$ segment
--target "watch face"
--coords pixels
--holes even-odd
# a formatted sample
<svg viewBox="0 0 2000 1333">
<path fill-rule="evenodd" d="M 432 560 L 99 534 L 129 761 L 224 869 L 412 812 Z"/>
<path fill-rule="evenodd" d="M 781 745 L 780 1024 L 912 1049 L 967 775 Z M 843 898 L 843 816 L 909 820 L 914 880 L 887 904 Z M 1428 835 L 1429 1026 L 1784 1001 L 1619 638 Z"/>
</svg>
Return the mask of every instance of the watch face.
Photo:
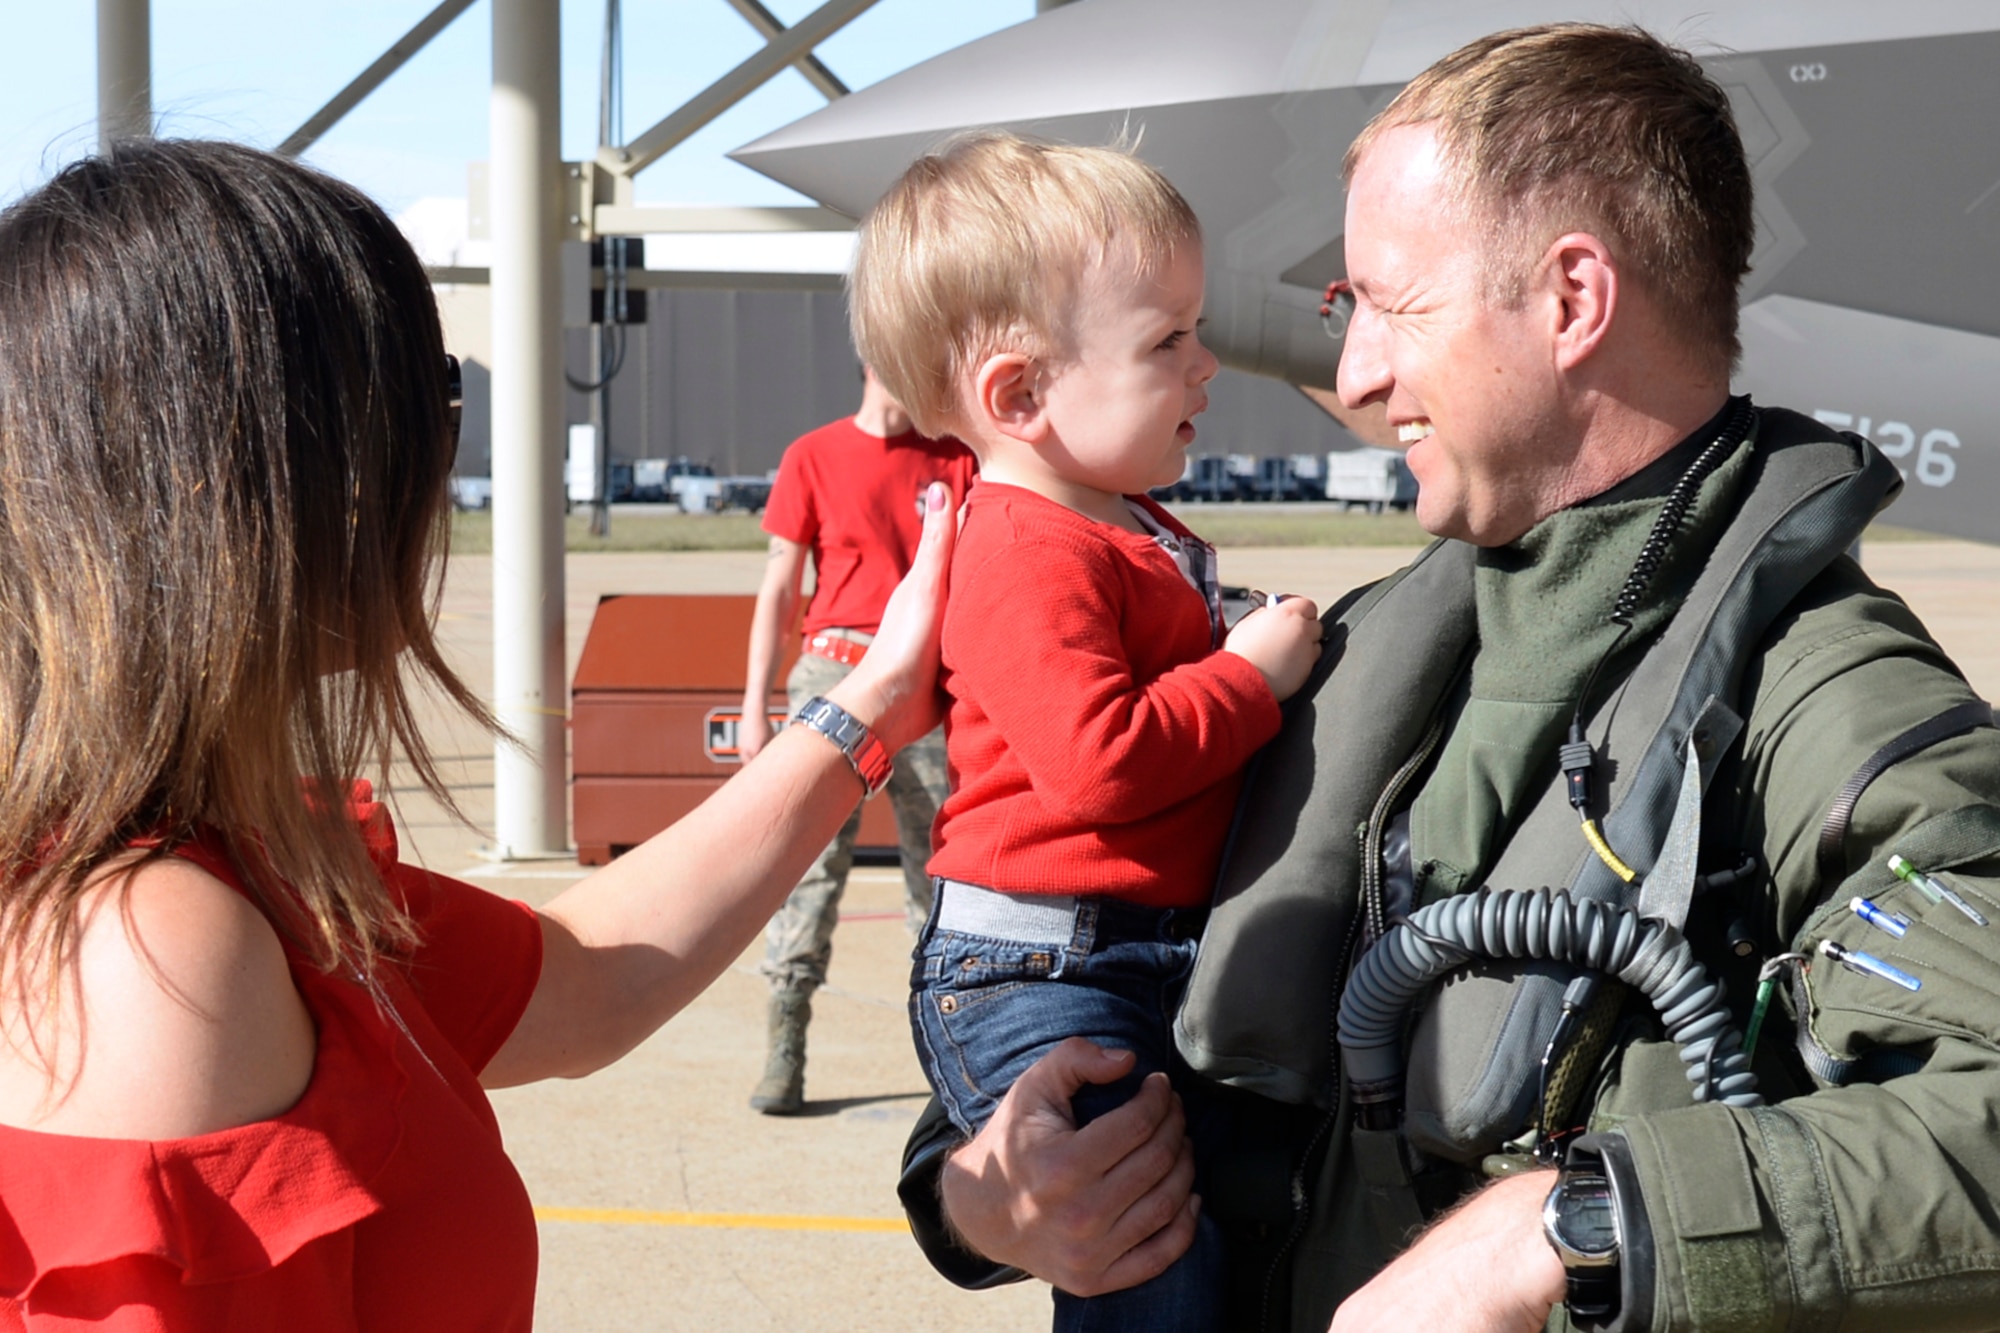
<svg viewBox="0 0 2000 1333">
<path fill-rule="evenodd" d="M 1592 1175 L 1568 1175 L 1564 1180 L 1553 1201 L 1556 1213 L 1553 1223 L 1567 1247 L 1586 1255 L 1608 1254 L 1617 1250 L 1619 1242 L 1614 1205 L 1608 1180 Z"/>
</svg>

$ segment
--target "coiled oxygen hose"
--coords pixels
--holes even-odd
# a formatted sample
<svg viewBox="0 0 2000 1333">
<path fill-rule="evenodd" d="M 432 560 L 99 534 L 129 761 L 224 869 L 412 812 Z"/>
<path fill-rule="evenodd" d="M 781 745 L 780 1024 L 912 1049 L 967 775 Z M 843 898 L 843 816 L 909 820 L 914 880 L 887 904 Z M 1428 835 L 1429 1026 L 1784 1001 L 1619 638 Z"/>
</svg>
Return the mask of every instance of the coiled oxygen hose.
<svg viewBox="0 0 2000 1333">
<path fill-rule="evenodd" d="M 1556 892 L 1482 889 L 1428 904 L 1388 931 L 1363 957 L 1346 985 L 1338 1013 L 1338 1036 L 1357 1112 L 1370 1127 L 1385 1127 L 1403 1093 L 1401 1048 L 1406 1016 L 1422 991 L 1471 959 L 1547 959 L 1614 976 L 1647 996 L 1658 1012 L 1668 1037 L 1679 1046 L 1697 1102 L 1717 1101 L 1742 1108 L 1763 1104 L 1718 982 L 1712 981 L 1679 931 L 1665 922 L 1643 918 L 1633 909 Z"/>
</svg>

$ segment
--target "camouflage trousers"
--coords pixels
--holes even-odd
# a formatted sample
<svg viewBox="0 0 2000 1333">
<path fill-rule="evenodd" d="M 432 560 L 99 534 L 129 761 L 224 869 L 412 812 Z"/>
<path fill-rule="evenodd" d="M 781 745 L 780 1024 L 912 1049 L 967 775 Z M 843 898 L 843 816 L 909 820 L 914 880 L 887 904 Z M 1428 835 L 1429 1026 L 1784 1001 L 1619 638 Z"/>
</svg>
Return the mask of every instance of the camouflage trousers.
<svg viewBox="0 0 2000 1333">
<path fill-rule="evenodd" d="M 810 993 L 825 982 L 839 906 L 851 867 L 862 810 L 859 805 L 799 882 L 767 927 L 765 957 L 759 971 L 770 980 L 773 990 Z M 936 812 L 947 791 L 943 734 L 940 728 L 898 752 L 883 796 L 893 803 L 904 877 L 906 920 L 914 938 L 931 911 L 932 888 L 924 868 L 931 851 L 930 835 Z M 824 694 L 848 674 L 850 667 L 809 654 L 801 656 L 788 677 L 787 690 L 792 714 L 813 697 Z"/>
</svg>

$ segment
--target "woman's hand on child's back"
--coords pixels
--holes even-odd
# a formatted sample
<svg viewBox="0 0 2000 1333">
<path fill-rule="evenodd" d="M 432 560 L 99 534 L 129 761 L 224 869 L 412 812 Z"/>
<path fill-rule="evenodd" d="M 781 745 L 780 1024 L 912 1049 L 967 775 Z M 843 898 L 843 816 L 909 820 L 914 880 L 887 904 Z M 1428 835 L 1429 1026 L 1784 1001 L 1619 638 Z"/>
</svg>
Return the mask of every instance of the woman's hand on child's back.
<svg viewBox="0 0 2000 1333">
<path fill-rule="evenodd" d="M 1262 673 L 1278 701 L 1284 702 L 1302 687 L 1319 655 L 1323 632 L 1316 605 L 1308 598 L 1288 595 L 1249 613 L 1235 625 L 1225 640 L 1224 650 L 1247 660 Z"/>
</svg>

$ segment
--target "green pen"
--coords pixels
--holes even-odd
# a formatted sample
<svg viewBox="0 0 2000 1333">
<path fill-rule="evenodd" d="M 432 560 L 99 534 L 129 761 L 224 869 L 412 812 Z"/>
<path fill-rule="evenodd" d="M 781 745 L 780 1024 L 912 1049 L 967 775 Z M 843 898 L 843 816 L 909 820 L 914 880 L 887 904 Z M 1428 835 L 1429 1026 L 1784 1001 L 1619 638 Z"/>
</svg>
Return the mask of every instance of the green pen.
<svg viewBox="0 0 2000 1333">
<path fill-rule="evenodd" d="M 1757 988 L 1753 1010 L 1745 1035 L 1742 1048 L 1746 1060 L 1754 1056 L 1760 1033 L 1776 988 L 1777 980 L 1775 974 L 1761 979 Z"/>
<path fill-rule="evenodd" d="M 1888 861 L 1888 868 L 1902 880 L 1921 892 L 1931 903 L 1948 902 L 1977 926 L 1986 927 L 1989 920 L 1962 897 L 1934 877 L 1919 869 L 1899 854 L 1892 854 Z"/>
</svg>

